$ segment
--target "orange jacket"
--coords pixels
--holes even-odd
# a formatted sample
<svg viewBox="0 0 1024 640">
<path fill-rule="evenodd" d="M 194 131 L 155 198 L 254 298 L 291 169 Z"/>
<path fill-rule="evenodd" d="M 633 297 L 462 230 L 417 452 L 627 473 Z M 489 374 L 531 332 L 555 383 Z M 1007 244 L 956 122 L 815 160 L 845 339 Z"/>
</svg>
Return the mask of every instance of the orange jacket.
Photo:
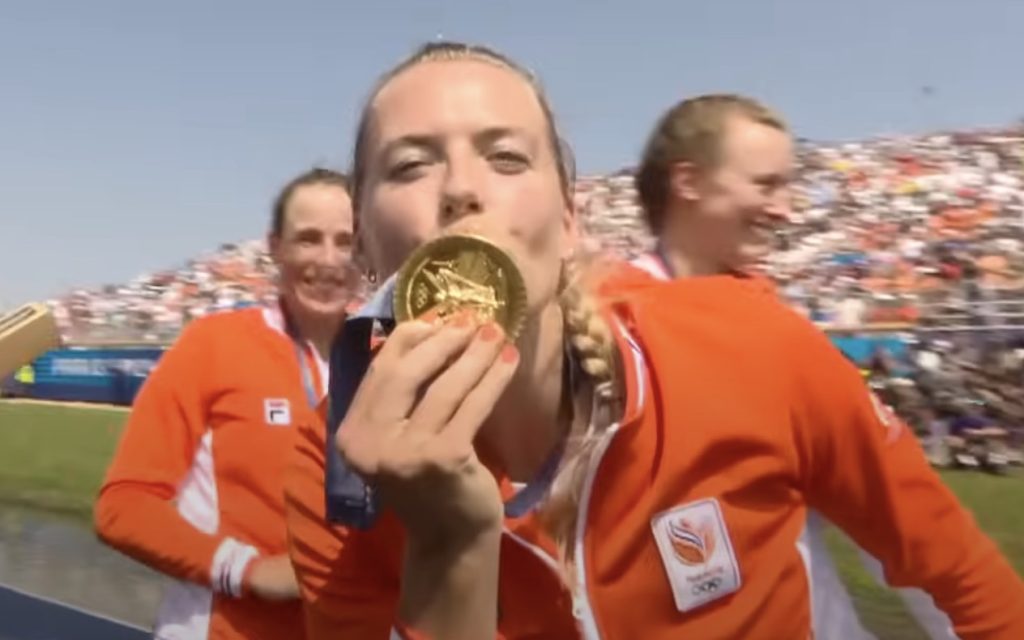
<svg viewBox="0 0 1024 640">
<path fill-rule="evenodd" d="M 243 585 L 244 572 L 255 555 L 272 555 L 286 552 L 282 478 L 294 437 L 293 424 L 315 422 L 301 379 L 297 347 L 284 332 L 279 311 L 268 309 L 249 309 L 210 316 L 193 322 L 162 357 L 137 398 L 95 506 L 95 525 L 99 536 L 110 545 L 158 571 L 177 579 L 167 590 L 156 624 L 156 636 L 163 639 L 244 638 L 249 640 L 303 637 L 300 603 L 269 603 L 245 596 Z M 324 377 L 310 348 L 303 354 L 318 390 Z"/>
<path fill-rule="evenodd" d="M 552 547 L 532 516 L 507 521 L 501 552 L 499 627 L 503 638 L 807 638 L 813 627 L 808 565 L 798 546 L 809 508 L 817 509 L 884 564 L 888 583 L 926 588 L 951 618 L 961 639 L 1024 639 L 1024 584 L 929 466 L 913 435 L 872 398 L 857 372 L 822 333 L 749 280 L 723 276 L 659 283 L 644 278 L 615 304 L 614 313 L 627 330 L 620 340 L 629 391 L 626 415 L 600 445 L 582 490 L 579 531 L 573 557 L 579 592 L 568 594 L 556 572 Z M 306 603 L 308 633 L 313 640 L 341 637 L 386 638 L 392 627 L 399 595 L 402 534 L 400 524 L 387 514 L 371 531 L 357 531 L 324 524 L 324 428 L 314 421 L 303 426 L 285 488 L 290 547 Z"/>
<path fill-rule="evenodd" d="M 875 637 L 864 628 L 847 589 L 841 580 L 837 565 L 830 552 L 826 537 L 829 524 L 821 515 L 809 510 L 806 526 L 798 544 L 806 564 L 810 566 L 810 588 L 813 594 L 812 600 L 813 634 L 818 640 L 871 640 Z M 603 289 L 613 294 L 618 291 L 628 291 L 651 284 L 649 278 L 660 281 L 674 279 L 658 251 L 641 254 L 629 264 L 631 268 L 618 270 L 614 277 L 603 281 Z M 947 616 L 935 607 L 931 599 L 917 589 L 900 589 L 899 594 L 908 610 L 920 627 L 934 637 L 947 637 L 950 624 Z M 744 283 L 769 295 L 780 296 L 773 281 L 759 273 L 748 273 L 743 276 Z M 877 562 L 862 549 L 858 549 L 858 557 L 866 569 L 885 587 Z"/>
</svg>

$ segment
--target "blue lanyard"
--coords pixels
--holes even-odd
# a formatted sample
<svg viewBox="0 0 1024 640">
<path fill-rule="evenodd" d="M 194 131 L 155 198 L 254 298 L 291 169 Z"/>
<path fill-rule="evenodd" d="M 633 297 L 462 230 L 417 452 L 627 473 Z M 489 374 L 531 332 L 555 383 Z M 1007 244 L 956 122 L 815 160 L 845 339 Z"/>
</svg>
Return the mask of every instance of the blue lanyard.
<svg viewBox="0 0 1024 640">
<path fill-rule="evenodd" d="M 284 304 L 279 304 L 284 322 L 286 333 L 292 341 L 300 369 L 302 382 L 307 401 L 311 409 L 316 409 L 320 401 L 319 396 L 300 335 Z"/>
<path fill-rule="evenodd" d="M 519 518 L 526 515 L 535 509 L 547 494 L 555 478 L 565 452 L 566 438 L 563 437 L 545 461 L 537 475 L 504 504 L 504 512 L 506 517 L 513 518 Z"/>
<path fill-rule="evenodd" d="M 302 382 L 308 403 L 311 409 L 316 409 L 319 404 L 319 395 L 316 390 L 316 386 L 312 374 L 305 351 L 297 339 L 292 339 L 300 366 Z"/>
<path fill-rule="evenodd" d="M 565 452 L 567 439 L 567 435 L 561 438 L 542 466 L 537 475 L 505 503 L 504 510 L 506 517 L 519 518 L 534 510 L 547 494 L 556 476 Z M 579 376 L 579 363 L 573 356 L 567 344 L 564 352 L 563 375 L 563 385 L 567 385 L 569 392 L 568 402 L 573 404 Z M 570 422 L 574 413 L 570 409 Z"/>
<path fill-rule="evenodd" d="M 659 239 L 652 254 L 657 258 L 669 279 L 675 279 L 676 275 L 671 263 L 668 258 L 668 255 L 663 244 Z"/>
<path fill-rule="evenodd" d="M 652 253 L 661 265 L 669 280 L 677 279 L 677 275 L 672 263 L 669 259 L 668 254 L 662 242 L 658 241 Z M 742 278 L 746 278 L 750 275 L 739 269 L 731 269 L 724 272 L 730 275 Z"/>
<path fill-rule="evenodd" d="M 372 358 L 370 343 L 375 323 L 379 321 L 387 332 L 394 328 L 391 303 L 397 277 L 391 276 L 378 290 L 365 306 L 346 320 L 341 335 L 334 343 L 331 350 L 325 449 L 325 497 L 326 517 L 327 521 L 363 529 L 371 529 L 379 514 L 378 500 L 371 487 L 355 472 L 348 468 L 334 443 L 336 434 L 362 380 L 368 370 Z"/>
</svg>

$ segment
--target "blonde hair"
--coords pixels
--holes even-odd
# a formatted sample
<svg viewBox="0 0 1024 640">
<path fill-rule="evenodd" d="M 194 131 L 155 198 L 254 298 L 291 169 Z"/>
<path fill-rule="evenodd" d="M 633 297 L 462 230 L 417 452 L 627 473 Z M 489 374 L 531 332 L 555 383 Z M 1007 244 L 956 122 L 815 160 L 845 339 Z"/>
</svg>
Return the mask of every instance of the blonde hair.
<svg viewBox="0 0 1024 640">
<path fill-rule="evenodd" d="M 533 89 L 545 117 L 551 151 L 555 157 L 562 193 L 567 205 L 571 207 L 575 169 L 571 148 L 558 134 L 552 110 L 536 77 L 531 73 L 505 56 L 486 47 L 453 42 L 433 42 L 425 45 L 381 77 L 364 107 L 357 132 L 351 171 L 352 193 L 358 237 L 358 222 L 361 212 L 366 174 L 366 158 L 369 130 L 373 115 L 371 107 L 373 99 L 388 82 L 404 71 L 420 63 L 440 61 L 475 61 L 493 65 L 516 73 Z M 581 369 L 601 398 L 613 401 L 616 395 L 617 351 L 611 329 L 602 316 L 585 280 L 581 260 L 568 260 L 564 265 L 559 294 L 559 304 L 562 310 L 565 336 Z M 565 555 L 564 561 L 569 561 L 571 554 L 567 553 L 573 539 L 582 474 L 587 467 L 598 437 L 611 424 L 611 420 L 592 420 L 592 427 L 582 434 L 572 433 L 563 463 L 542 511 L 545 526 Z"/>
<path fill-rule="evenodd" d="M 662 232 L 670 194 L 669 173 L 672 165 L 681 162 L 688 162 L 700 169 L 714 169 L 720 161 L 721 142 L 729 120 L 738 116 L 786 132 L 788 128 L 782 118 L 766 106 L 751 98 L 730 94 L 709 94 L 679 102 L 661 116 L 647 140 L 636 175 L 636 185 L 640 202 L 648 225 L 654 234 Z"/>
<path fill-rule="evenodd" d="M 589 414 L 584 425 L 575 420 L 568 436 L 563 460 L 539 514 L 542 524 L 555 542 L 561 554 L 563 578 L 570 587 L 574 589 L 573 546 L 585 476 L 597 452 L 597 447 L 622 411 L 623 383 L 621 379 L 621 365 L 616 340 L 597 300 L 591 293 L 595 283 L 602 278 L 604 265 L 590 257 L 567 260 L 563 267 L 564 284 L 558 299 L 563 313 L 565 334 L 580 369 L 589 380 L 592 394 Z"/>
</svg>

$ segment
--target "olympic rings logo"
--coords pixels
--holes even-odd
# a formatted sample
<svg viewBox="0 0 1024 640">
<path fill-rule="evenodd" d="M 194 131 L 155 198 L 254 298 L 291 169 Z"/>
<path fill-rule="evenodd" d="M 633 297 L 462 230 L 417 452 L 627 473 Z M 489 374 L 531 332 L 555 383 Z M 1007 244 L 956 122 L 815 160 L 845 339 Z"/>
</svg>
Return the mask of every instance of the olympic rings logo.
<svg viewBox="0 0 1024 640">
<path fill-rule="evenodd" d="M 697 596 L 713 594 L 721 588 L 722 584 L 722 579 L 719 577 L 715 577 L 694 585 L 691 590 L 693 596 Z"/>
</svg>

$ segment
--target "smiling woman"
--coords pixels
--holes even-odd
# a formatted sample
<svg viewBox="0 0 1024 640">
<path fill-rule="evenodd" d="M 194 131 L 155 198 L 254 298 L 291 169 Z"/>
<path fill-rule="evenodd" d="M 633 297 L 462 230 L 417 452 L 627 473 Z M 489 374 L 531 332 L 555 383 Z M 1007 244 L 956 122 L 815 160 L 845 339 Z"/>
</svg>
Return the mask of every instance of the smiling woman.
<svg viewBox="0 0 1024 640">
<path fill-rule="evenodd" d="M 265 308 L 220 313 L 193 322 L 164 355 L 138 395 L 95 507 L 95 523 L 100 539 L 131 557 L 176 579 L 166 594 L 154 631 L 159 638 L 303 638 L 296 580 L 286 553 L 282 476 L 295 422 L 318 419 L 313 409 L 324 395 L 328 379 L 325 357 L 357 279 L 352 263 L 352 209 L 344 174 L 316 168 L 287 183 L 274 205 L 267 242 L 279 271 L 279 303 Z"/>
<path fill-rule="evenodd" d="M 285 187 L 275 202 L 268 242 L 270 252 L 279 271 L 280 296 L 297 329 L 325 356 L 352 292 L 358 284 L 359 275 L 352 262 L 353 232 L 352 207 L 348 192 L 348 178 L 343 174 L 325 169 L 317 168 L 298 176 Z"/>
</svg>

